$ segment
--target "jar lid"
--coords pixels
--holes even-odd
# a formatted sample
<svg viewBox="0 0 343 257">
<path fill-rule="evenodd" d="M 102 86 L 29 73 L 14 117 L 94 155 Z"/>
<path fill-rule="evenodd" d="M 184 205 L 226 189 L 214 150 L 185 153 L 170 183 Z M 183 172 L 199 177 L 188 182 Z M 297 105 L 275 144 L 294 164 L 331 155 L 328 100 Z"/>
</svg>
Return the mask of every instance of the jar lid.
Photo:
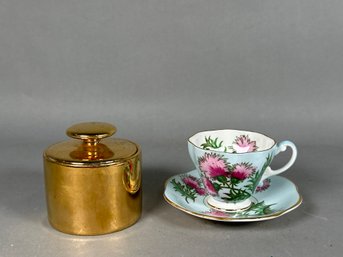
<svg viewBox="0 0 343 257">
<path fill-rule="evenodd" d="M 139 154 L 140 150 L 138 145 L 128 140 L 115 138 L 106 138 L 113 135 L 116 131 L 116 127 L 108 123 L 100 122 L 87 122 L 76 124 L 67 129 L 66 134 L 70 137 L 75 139 L 55 144 L 47 148 L 44 153 L 44 157 L 53 162 L 68 166 L 83 167 L 105 166 L 117 164 L 120 164 L 127 159 L 131 158 L 135 155 Z"/>
</svg>

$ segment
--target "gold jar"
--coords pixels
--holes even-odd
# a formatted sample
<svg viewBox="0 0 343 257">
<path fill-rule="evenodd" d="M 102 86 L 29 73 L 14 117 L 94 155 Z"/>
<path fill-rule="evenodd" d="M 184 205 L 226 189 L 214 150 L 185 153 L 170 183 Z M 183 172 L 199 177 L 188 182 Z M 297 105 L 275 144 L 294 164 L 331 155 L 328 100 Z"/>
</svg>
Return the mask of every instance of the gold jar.
<svg viewBox="0 0 343 257">
<path fill-rule="evenodd" d="M 75 139 L 52 145 L 44 151 L 44 167 L 46 196 L 49 222 L 55 229 L 69 234 L 86 235 L 99 235 L 121 230 L 135 223 L 140 218 L 142 206 L 141 183 L 141 151 L 139 146 L 131 141 L 115 138 L 106 138 L 116 133 L 116 128 L 110 124 L 99 122 L 91 122 L 75 124 L 66 131 L 67 135 Z"/>
</svg>

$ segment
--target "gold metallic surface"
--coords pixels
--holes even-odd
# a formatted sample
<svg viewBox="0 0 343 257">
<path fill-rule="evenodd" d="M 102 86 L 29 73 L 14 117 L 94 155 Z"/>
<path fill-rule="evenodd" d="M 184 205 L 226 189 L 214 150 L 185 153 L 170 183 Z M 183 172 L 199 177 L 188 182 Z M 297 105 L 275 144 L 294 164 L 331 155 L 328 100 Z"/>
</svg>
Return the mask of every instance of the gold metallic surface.
<svg viewBox="0 0 343 257">
<path fill-rule="evenodd" d="M 100 122 L 85 122 L 83 123 L 79 123 L 74 125 L 70 127 L 66 130 L 66 134 L 70 137 L 77 139 L 81 139 L 85 140 L 92 139 L 98 139 L 98 140 L 103 138 L 112 136 L 116 131 L 116 127 L 108 123 Z"/>
<path fill-rule="evenodd" d="M 142 207 L 141 172 L 141 152 L 139 146 L 129 141 L 120 139 L 106 139 L 99 142 L 89 142 L 88 138 L 83 136 L 82 140 L 72 140 L 53 145 L 44 152 L 44 167 L 46 196 L 49 222 L 56 229 L 65 233 L 81 235 L 96 235 L 109 233 L 123 229 L 135 223 L 140 218 Z M 92 123 L 86 130 L 79 132 L 83 135 L 87 133 L 98 135 L 96 128 L 97 124 Z M 100 129 L 98 134 L 105 135 L 104 129 Z"/>
<path fill-rule="evenodd" d="M 128 159 L 138 154 L 140 150 L 136 144 L 127 140 L 115 138 L 107 138 L 94 145 L 90 145 L 81 140 L 71 140 L 55 144 L 46 149 L 44 153 L 45 158 L 47 158 L 51 161 L 63 165 L 79 167 L 85 167 L 104 166 L 113 165 L 123 160 Z"/>
</svg>

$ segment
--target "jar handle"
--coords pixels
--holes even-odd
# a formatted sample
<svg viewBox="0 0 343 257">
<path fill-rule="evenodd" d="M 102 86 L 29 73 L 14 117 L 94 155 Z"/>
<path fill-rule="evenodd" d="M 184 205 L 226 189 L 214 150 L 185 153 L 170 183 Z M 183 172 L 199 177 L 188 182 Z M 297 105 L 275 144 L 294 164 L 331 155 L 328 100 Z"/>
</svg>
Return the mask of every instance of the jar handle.
<svg viewBox="0 0 343 257">
<path fill-rule="evenodd" d="M 112 136 L 116 131 L 116 127 L 111 124 L 103 122 L 85 122 L 83 123 L 79 123 L 72 126 L 67 129 L 66 134 L 70 137 L 77 139 L 81 139 L 86 144 L 92 145 L 96 145 L 101 139 Z"/>
</svg>

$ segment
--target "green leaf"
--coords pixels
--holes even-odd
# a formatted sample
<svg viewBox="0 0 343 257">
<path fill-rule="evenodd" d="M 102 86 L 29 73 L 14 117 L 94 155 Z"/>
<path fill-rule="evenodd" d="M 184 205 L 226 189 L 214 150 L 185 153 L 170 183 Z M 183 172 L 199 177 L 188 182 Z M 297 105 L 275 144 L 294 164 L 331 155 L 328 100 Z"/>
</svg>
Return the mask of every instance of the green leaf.
<svg viewBox="0 0 343 257">
<path fill-rule="evenodd" d="M 242 181 L 236 178 L 231 177 L 233 178 L 231 178 L 231 182 L 233 185 L 237 185 L 238 183 L 242 182 Z"/>
<path fill-rule="evenodd" d="M 221 147 L 223 143 L 223 141 L 220 142 L 218 146 L 218 137 L 213 140 L 209 135 L 209 137 L 205 137 L 205 143 L 201 144 L 201 147 L 204 149 L 208 150 L 208 148 L 210 148 L 217 149 Z"/>
<path fill-rule="evenodd" d="M 227 182 L 227 178 L 224 176 L 220 176 L 216 177 L 217 180 L 222 183 L 226 183 Z"/>
<path fill-rule="evenodd" d="M 247 189 L 253 193 L 253 190 L 255 190 L 263 175 L 265 170 L 270 164 L 272 160 L 272 156 L 273 155 L 269 154 L 266 159 L 266 161 L 260 171 L 256 171 L 249 179 L 248 182 L 249 184 L 245 186 Z"/>
<path fill-rule="evenodd" d="M 254 203 L 253 203 L 249 209 L 243 212 L 242 213 L 243 216 L 246 216 L 250 214 L 258 215 L 262 215 L 269 214 L 272 212 L 271 206 L 276 205 L 274 204 L 276 203 L 267 205 L 264 201 L 260 201 L 262 202 Z"/>
<path fill-rule="evenodd" d="M 221 187 L 218 183 L 214 182 L 213 184 L 212 182 L 213 186 L 217 192 L 221 189 Z"/>
<path fill-rule="evenodd" d="M 196 196 L 197 194 L 195 190 L 187 186 L 180 183 L 181 182 L 176 182 L 174 178 L 171 182 L 175 191 L 180 193 L 181 195 L 185 197 L 185 200 L 188 204 L 188 198 L 192 199 L 193 201 L 194 202 L 197 196 Z"/>
<path fill-rule="evenodd" d="M 223 193 L 228 196 L 222 199 L 232 201 L 239 201 L 244 200 L 250 197 L 251 195 L 250 193 L 243 189 L 241 189 L 231 188 L 229 192 L 227 193 Z"/>
</svg>

